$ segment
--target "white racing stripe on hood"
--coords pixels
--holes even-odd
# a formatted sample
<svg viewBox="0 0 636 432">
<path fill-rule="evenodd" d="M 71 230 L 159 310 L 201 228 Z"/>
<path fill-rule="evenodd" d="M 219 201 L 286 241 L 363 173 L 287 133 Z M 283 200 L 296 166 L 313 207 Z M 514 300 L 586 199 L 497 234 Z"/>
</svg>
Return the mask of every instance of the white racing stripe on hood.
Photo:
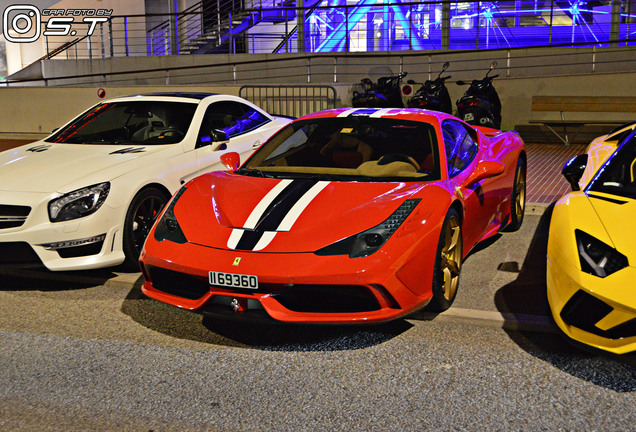
<svg viewBox="0 0 636 432">
<path fill-rule="evenodd" d="M 277 185 L 272 188 L 258 204 L 251 213 L 244 225 L 244 228 L 249 229 L 254 229 L 257 223 L 260 219 L 265 211 L 268 207 L 273 201 L 292 181 L 291 179 L 282 179 Z"/>
<path fill-rule="evenodd" d="M 265 232 L 253 250 L 256 251 L 264 249 L 274 238 L 277 232 L 282 231 L 289 231 L 298 218 L 310 203 L 330 182 L 326 181 L 320 181 L 309 189 L 294 205 L 289 211 L 274 232 L 270 231 Z"/>
<path fill-rule="evenodd" d="M 279 231 L 289 231 L 303 212 L 313 200 L 330 182 L 328 181 L 319 181 L 300 197 L 287 213 L 276 229 L 276 231 L 265 231 L 252 250 L 257 251 L 261 250 L 269 245 Z M 292 180 L 285 179 L 280 182 L 262 199 L 249 216 L 245 224 L 245 229 L 235 228 L 233 229 L 227 244 L 228 248 L 235 249 L 239 243 L 243 234 L 247 230 L 253 230 L 256 224 L 270 204 L 284 189 Z"/>
<path fill-rule="evenodd" d="M 252 211 L 248 217 L 244 225 L 244 228 L 249 229 L 254 229 L 257 223 L 265 211 L 271 203 L 292 181 L 291 179 L 283 179 L 272 188 L 263 198 Z M 231 249 L 235 249 L 244 230 L 234 228 L 228 240 L 227 246 Z"/>
<path fill-rule="evenodd" d="M 276 231 L 289 231 L 300 215 L 309 204 L 330 182 L 326 181 L 320 181 L 306 192 L 294 205 L 284 218 L 278 227 Z"/>
<path fill-rule="evenodd" d="M 261 250 L 267 246 L 274 238 L 277 232 L 273 231 L 268 231 L 264 233 L 263 234 L 263 235 L 253 249 L 253 251 L 257 251 Z"/>
</svg>

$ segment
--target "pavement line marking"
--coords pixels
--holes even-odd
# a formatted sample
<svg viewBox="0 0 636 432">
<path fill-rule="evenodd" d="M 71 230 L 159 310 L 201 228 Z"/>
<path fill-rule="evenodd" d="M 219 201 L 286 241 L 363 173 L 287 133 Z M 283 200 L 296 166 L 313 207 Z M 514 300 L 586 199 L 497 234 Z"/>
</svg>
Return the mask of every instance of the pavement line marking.
<svg viewBox="0 0 636 432">
<path fill-rule="evenodd" d="M 438 314 L 425 312 L 421 314 L 423 318 L 432 320 L 439 319 L 450 322 L 470 322 L 478 324 L 484 324 L 510 330 L 543 332 L 546 333 L 556 333 L 557 329 L 548 316 L 510 313 L 504 313 L 496 311 L 489 311 L 451 307 L 450 309 Z"/>
</svg>

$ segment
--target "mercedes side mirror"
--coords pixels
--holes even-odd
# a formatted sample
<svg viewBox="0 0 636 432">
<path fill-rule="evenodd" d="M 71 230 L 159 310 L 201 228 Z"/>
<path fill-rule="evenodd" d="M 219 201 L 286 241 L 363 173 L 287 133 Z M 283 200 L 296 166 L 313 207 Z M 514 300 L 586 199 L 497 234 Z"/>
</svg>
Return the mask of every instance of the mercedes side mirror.
<svg viewBox="0 0 636 432">
<path fill-rule="evenodd" d="M 229 141 L 229 139 L 225 131 L 217 129 L 214 129 L 210 131 L 210 134 L 211 140 L 214 144 L 214 142 L 225 142 Z"/>
<path fill-rule="evenodd" d="M 227 150 L 227 146 L 229 139 L 226 133 L 222 130 L 216 129 L 210 130 L 210 138 L 212 146 L 211 147 L 212 151 L 218 151 Z"/>
<path fill-rule="evenodd" d="M 573 191 L 580 191 L 579 182 L 582 177 L 586 167 L 588 159 L 588 154 L 582 154 L 574 157 L 569 160 L 564 166 L 561 172 L 562 174 L 571 186 Z"/>
</svg>

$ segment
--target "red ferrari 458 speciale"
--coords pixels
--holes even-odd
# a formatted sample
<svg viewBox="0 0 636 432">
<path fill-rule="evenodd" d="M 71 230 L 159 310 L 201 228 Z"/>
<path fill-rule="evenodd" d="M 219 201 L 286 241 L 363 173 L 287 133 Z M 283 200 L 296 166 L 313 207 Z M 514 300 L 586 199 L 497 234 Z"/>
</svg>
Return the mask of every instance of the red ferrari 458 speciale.
<svg viewBox="0 0 636 432">
<path fill-rule="evenodd" d="M 523 219 L 525 200 L 526 151 L 519 134 L 472 126 L 448 114 L 418 109 L 343 109 L 312 113 L 289 124 L 267 141 L 239 168 L 237 154 L 228 153 L 222 157 L 230 171 L 207 173 L 187 183 L 175 194 L 150 232 L 140 259 L 144 278 L 143 292 L 150 297 L 181 308 L 212 316 L 269 317 L 282 322 L 310 323 L 366 323 L 386 321 L 406 316 L 425 306 L 436 312 L 448 309 L 456 296 L 463 259 L 476 244 L 505 228 L 518 229 Z"/>
</svg>

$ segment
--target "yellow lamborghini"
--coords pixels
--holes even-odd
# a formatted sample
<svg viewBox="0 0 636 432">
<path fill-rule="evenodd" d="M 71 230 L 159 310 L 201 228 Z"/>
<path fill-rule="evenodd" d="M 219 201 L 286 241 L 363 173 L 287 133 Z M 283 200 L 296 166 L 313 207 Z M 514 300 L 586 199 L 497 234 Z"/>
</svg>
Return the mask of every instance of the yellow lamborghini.
<svg viewBox="0 0 636 432">
<path fill-rule="evenodd" d="M 566 164 L 562 172 L 574 190 L 555 203 L 550 226 L 547 254 L 547 295 L 554 320 L 563 332 L 575 341 L 618 354 L 636 352 L 636 122 L 619 127 L 608 134 L 592 141 L 584 154 L 575 157 Z"/>
</svg>

